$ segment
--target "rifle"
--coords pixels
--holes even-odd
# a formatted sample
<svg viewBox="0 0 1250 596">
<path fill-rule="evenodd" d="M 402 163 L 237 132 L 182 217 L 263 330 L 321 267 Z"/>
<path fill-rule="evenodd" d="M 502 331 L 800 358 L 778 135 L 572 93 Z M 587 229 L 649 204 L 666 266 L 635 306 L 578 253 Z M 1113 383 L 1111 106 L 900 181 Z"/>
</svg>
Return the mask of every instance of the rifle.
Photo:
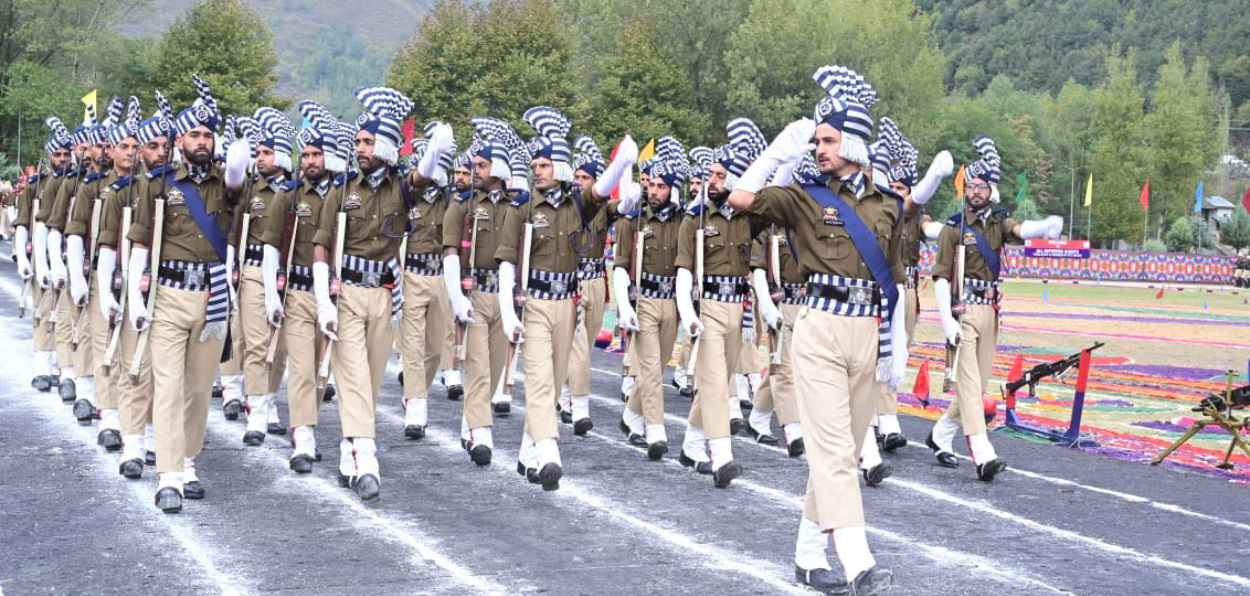
<svg viewBox="0 0 1250 596">
<path fill-rule="evenodd" d="M 966 264 L 966 246 L 964 242 L 964 237 L 966 233 L 966 218 L 961 217 L 960 222 L 958 245 L 956 255 L 955 272 L 951 285 L 951 309 L 952 315 L 958 322 L 964 309 L 962 302 L 962 287 Z M 947 384 L 954 384 L 957 379 L 957 370 L 960 351 L 958 338 L 957 336 L 953 357 L 950 364 L 946 369 L 944 377 Z"/>
<path fill-rule="evenodd" d="M 96 251 L 95 240 L 98 235 L 100 223 L 100 214 L 102 201 L 97 191 L 97 196 L 93 201 L 90 222 L 89 236 L 86 240 L 88 245 L 84 273 L 87 283 L 87 302 L 78 307 L 79 311 L 72 328 L 71 339 L 71 344 L 76 351 L 81 340 L 81 326 L 89 311 L 89 301 L 92 268 L 94 264 Z M 71 217 L 74 210 L 72 205 L 70 211 Z"/>
<path fill-rule="evenodd" d="M 115 273 L 115 279 L 113 285 L 121 288 L 119 301 L 119 311 L 124 314 L 126 308 L 127 298 L 126 284 L 128 279 L 129 269 L 129 256 L 131 243 L 127 237 L 131 223 L 132 214 L 133 186 L 136 182 L 132 180 L 128 188 L 128 198 L 122 209 L 121 230 L 121 238 L 118 244 L 119 249 L 120 273 Z M 116 353 L 124 324 L 124 320 L 115 323 L 110 321 L 112 327 L 109 342 L 104 357 L 104 365 L 106 369 L 110 369 L 115 361 Z"/>
<path fill-rule="evenodd" d="M 523 229 L 523 236 L 520 269 L 520 286 L 518 290 L 514 290 L 514 308 L 519 311 L 519 319 L 523 328 L 525 316 L 525 301 L 527 296 L 533 228 L 532 221 L 527 221 Z M 510 401 L 513 395 L 514 381 L 518 361 L 517 354 L 519 345 L 510 338 L 502 373 L 504 377 L 498 385 L 502 394 Z M 533 204 L 531 199 L 529 207 L 531 218 L 532 216 Z"/>
<path fill-rule="evenodd" d="M 35 261 L 31 260 L 33 249 L 33 231 L 39 203 L 39 184 L 44 177 L 43 170 L 43 160 L 40 159 L 37 166 L 37 175 L 32 192 L 32 198 L 31 213 L 29 219 L 30 238 L 27 240 L 28 246 L 14 247 L 14 251 L 19 250 L 26 251 L 32 270 L 32 277 L 24 281 L 18 303 L 18 318 L 24 318 L 28 300 L 33 293 L 33 285 L 35 278 L 33 267 Z M 36 326 L 40 321 L 37 305 L 31 304 L 32 310 L 32 317 Z"/>
<path fill-rule="evenodd" d="M 342 210 L 341 205 L 336 217 L 336 234 L 334 251 L 332 257 L 334 261 L 333 268 L 334 279 L 330 282 L 332 299 L 337 296 L 340 284 L 347 219 L 346 211 Z M 322 360 L 318 368 L 318 386 L 325 386 L 328 380 L 332 353 L 335 341 L 329 338 L 324 352 Z M 345 197 L 349 181 L 345 179 L 342 189 L 342 193 Z"/>
<path fill-rule="evenodd" d="M 705 180 L 700 189 L 700 198 L 701 206 L 699 214 L 699 226 L 695 233 L 695 276 L 693 292 L 693 296 L 695 315 L 699 314 L 704 277 L 704 237 L 705 215 L 708 208 L 707 182 Z M 689 373 L 695 371 L 701 341 L 701 334 L 693 339 L 690 355 L 686 368 Z M 694 380 L 690 383 L 698 392 Z"/>
<path fill-rule="evenodd" d="M 471 228 L 469 246 L 469 259 L 467 265 L 461 264 L 461 288 L 467 299 L 468 295 L 476 286 L 476 280 L 473 274 L 473 268 L 475 264 L 477 231 L 477 217 L 475 211 L 465 218 L 464 225 Z M 462 370 L 466 356 L 466 347 L 467 325 L 461 322 L 453 316 L 455 327 L 453 366 L 453 370 Z M 475 169 L 471 160 L 468 168 L 470 173 L 469 190 L 471 197 L 474 190 L 474 183 Z M 463 244 L 464 233 L 462 228 L 462 244 L 461 249 L 465 248 Z"/>
<path fill-rule="evenodd" d="M 1027 385 L 1029 397 L 1035 397 L 1036 386 L 1043 380 L 1054 375 L 1057 381 L 1061 381 L 1064 374 L 1070 369 L 1078 365 L 1082 354 L 1086 352 L 1091 352 L 1104 346 L 1105 342 L 1097 342 L 1091 347 L 1056 361 L 1037 365 L 1025 371 L 1020 378 L 1004 384 L 1002 391 L 1005 398 L 1012 395 L 1022 387 Z"/>
<path fill-rule="evenodd" d="M 774 304 L 779 304 L 780 300 L 784 298 L 780 260 L 780 236 L 776 234 L 775 226 L 770 226 L 769 237 L 769 261 L 770 275 L 773 286 L 772 291 Z M 784 327 L 784 323 L 775 330 L 769 328 L 768 333 L 770 344 L 770 364 L 781 364 L 783 360 L 782 350 Z"/>
<path fill-rule="evenodd" d="M 150 248 L 150 259 L 149 272 L 147 276 L 148 282 L 147 310 L 149 318 L 154 318 L 154 313 L 158 284 L 157 275 L 159 269 L 161 248 L 163 241 L 163 234 L 165 199 L 163 193 L 154 200 L 154 215 L 153 242 Z M 130 380 L 132 384 L 138 384 L 142 361 L 148 345 L 152 323 L 150 321 L 148 326 L 139 334 L 135 351 L 129 371 Z"/>
<path fill-rule="evenodd" d="M 287 276 L 292 269 L 295 250 L 295 245 L 298 232 L 298 223 L 294 211 L 297 207 L 297 202 L 293 200 L 291 204 L 291 212 L 288 216 L 288 226 L 290 233 L 290 238 L 286 255 L 284 270 L 279 273 L 276 283 L 278 291 L 282 292 L 282 300 L 283 312 L 285 312 L 289 293 L 286 289 Z M 281 318 L 273 325 L 273 329 L 266 353 L 266 363 L 272 365 L 276 357 L 276 353 L 280 338 L 283 322 Z M 296 188 L 298 189 L 298 182 Z"/>
<path fill-rule="evenodd" d="M 633 287 L 631 287 L 631 294 L 620 298 L 627 301 L 632 300 L 636 315 L 640 300 L 640 287 L 642 276 L 642 263 L 644 256 L 645 237 L 642 230 L 642 216 L 640 215 L 638 223 L 639 227 L 635 234 L 635 242 L 633 260 Z M 622 348 L 622 353 L 628 353 L 629 346 L 636 341 L 638 330 L 629 330 L 626 336 L 626 343 Z"/>
</svg>

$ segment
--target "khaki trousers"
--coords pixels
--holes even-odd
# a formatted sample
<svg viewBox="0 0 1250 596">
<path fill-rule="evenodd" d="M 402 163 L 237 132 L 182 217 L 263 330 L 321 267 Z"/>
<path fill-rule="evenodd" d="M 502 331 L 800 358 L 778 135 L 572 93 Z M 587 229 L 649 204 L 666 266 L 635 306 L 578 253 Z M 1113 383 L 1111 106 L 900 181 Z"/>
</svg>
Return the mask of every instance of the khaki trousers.
<svg viewBox="0 0 1250 596">
<path fill-rule="evenodd" d="M 604 278 L 579 281 L 580 303 L 583 312 L 580 324 L 576 328 L 569 361 L 568 385 L 573 396 L 588 396 L 591 391 L 590 355 L 593 350 L 595 341 L 602 328 L 606 294 L 606 282 Z"/>
<path fill-rule="evenodd" d="M 474 321 L 469 324 L 466 336 L 466 356 L 464 368 L 464 398 L 463 413 L 470 429 L 493 426 L 491 398 L 502 375 L 508 341 L 503 333 L 496 293 L 475 291 L 470 295 Z"/>
<path fill-rule="evenodd" d="M 959 421 L 966 436 L 986 433 L 986 426 L 982 402 L 985 386 L 991 375 L 997 340 L 997 313 L 993 306 L 969 304 L 960 319 L 960 341 L 958 353 L 956 384 L 956 399 L 952 400 L 944 417 Z"/>
<path fill-rule="evenodd" d="M 398 343 L 405 377 L 404 399 L 426 399 L 437 370 L 440 359 L 445 348 L 449 308 L 445 285 L 441 276 L 425 276 L 405 271 L 403 286 L 404 302 Z"/>
<path fill-rule="evenodd" d="M 73 300 L 68 289 L 63 289 L 63 296 L 60 301 L 60 320 L 64 323 L 58 323 L 56 331 L 58 359 L 62 357 L 62 349 L 68 360 L 59 360 L 59 362 L 71 362 L 77 377 L 88 377 L 93 375 L 93 356 L 91 329 L 91 317 L 89 313 L 84 314 L 80 308 L 74 305 Z M 76 350 L 73 346 L 74 326 L 79 321 L 78 336 L 79 343 Z M 89 302 L 87 308 L 95 306 Z M 83 315 L 80 322 L 79 315 Z"/>
<path fill-rule="evenodd" d="M 525 430 L 535 442 L 559 438 L 556 423 L 555 403 L 567 377 L 569 360 L 568 355 L 572 347 L 576 314 L 573 299 L 545 300 L 530 298 L 525 301 L 524 320 L 524 342 L 522 352 L 525 365 Z"/>
<path fill-rule="evenodd" d="M 643 415 L 648 425 L 664 424 L 663 371 L 674 350 L 678 324 L 675 301 L 671 299 L 654 299 L 643 297 L 639 299 L 637 311 L 640 329 L 633 344 L 637 363 L 634 370 L 637 374 L 634 392 L 628 399 L 627 406 L 632 412 Z"/>
<path fill-rule="evenodd" d="M 905 289 L 904 299 L 905 315 L 905 326 L 909 345 L 914 343 L 914 331 L 919 317 L 920 301 L 919 303 L 918 290 L 915 288 Z"/>
<path fill-rule="evenodd" d="M 635 349 L 634 342 L 629 342 L 626 347 L 622 362 L 622 376 L 637 376 L 637 368 L 635 364 Z M 618 332 L 627 334 L 628 332 L 618 329 Z"/>
<path fill-rule="evenodd" d="M 80 330 L 81 340 L 84 344 L 89 344 L 93 362 L 91 373 L 95 380 L 94 401 L 97 408 L 106 410 L 119 409 L 119 389 L 117 381 L 126 372 L 111 370 L 105 367 L 103 362 L 112 330 L 108 321 L 99 310 L 100 299 L 97 284 L 91 283 L 91 296 L 87 305 L 89 322 L 88 328 Z"/>
<path fill-rule="evenodd" d="M 153 423 L 153 393 L 152 360 L 150 352 L 142 359 L 137 382 L 132 382 L 128 374 L 138 342 L 138 333 L 129 325 L 128 310 L 123 319 L 116 364 L 111 374 L 116 377 L 115 386 L 119 392 L 119 408 L 123 435 L 144 435 L 147 425 Z"/>
<path fill-rule="evenodd" d="M 36 281 L 32 279 L 32 302 L 34 309 L 32 321 L 36 323 L 33 330 L 34 351 L 50 352 L 56 349 L 55 334 L 55 325 L 51 320 L 55 305 L 56 291 L 50 289 L 46 290 L 41 289 Z"/>
<path fill-rule="evenodd" d="M 243 332 L 235 347 L 241 347 L 245 395 L 256 395 L 275 393 L 279 390 L 285 367 L 286 356 L 280 343 L 272 366 L 265 361 L 273 330 L 266 317 L 262 271 L 260 267 L 244 266 L 241 273 L 238 291 L 239 309 L 232 318 L 238 319 L 238 331 Z"/>
<path fill-rule="evenodd" d="M 227 361 L 220 364 L 219 374 L 223 376 L 239 376 L 244 374 L 243 367 L 244 355 L 243 335 L 240 323 L 240 318 L 237 313 L 232 313 L 230 320 L 230 324 L 231 328 L 230 335 L 232 343 L 231 358 Z"/>
<path fill-rule="evenodd" d="M 865 525 L 858 476 L 857 463 L 864 434 L 875 411 L 878 391 L 875 380 L 878 332 L 876 319 L 872 317 L 845 317 L 803 307 L 794 326 L 794 335 L 789 356 L 793 368 L 799 417 L 804 433 L 809 472 L 803 515 L 825 530 Z"/>
<path fill-rule="evenodd" d="M 57 356 L 57 361 L 60 368 L 74 367 L 76 374 L 81 375 L 84 371 L 77 369 L 78 359 L 70 344 L 76 308 L 72 304 L 72 300 L 67 289 L 52 289 L 47 292 L 53 296 L 53 308 L 56 320 L 53 331 L 53 339 Z"/>
<path fill-rule="evenodd" d="M 731 371 L 736 370 L 738 357 L 741 346 L 741 323 L 743 312 L 741 304 L 705 299 L 700 302 L 700 320 L 705 328 L 699 338 L 699 352 L 694 372 L 696 392 L 688 419 L 689 424 L 703 430 L 706 438 L 710 440 L 729 437 L 729 397 L 728 388 Z"/>
<path fill-rule="evenodd" d="M 200 337 L 205 325 L 208 291 L 188 291 L 162 286 L 157 289 L 157 298 L 146 357 L 151 360 L 154 391 L 153 415 L 157 448 L 157 473 L 183 472 L 184 458 L 197 456 L 203 447 L 207 414 L 210 401 L 212 380 L 222 354 L 223 340 L 214 338 L 201 342 Z"/>
<path fill-rule="evenodd" d="M 286 298 L 285 315 L 281 332 L 288 362 L 287 395 L 291 427 L 317 426 L 321 399 L 316 384 L 317 369 L 325 349 L 326 339 L 318 330 L 315 296 L 309 291 L 288 290 Z"/>
<path fill-rule="evenodd" d="M 769 365 L 769 372 L 755 397 L 754 408 L 763 412 L 774 411 L 781 426 L 799 421 L 790 356 L 791 346 L 793 342 L 794 324 L 802 308 L 800 305 L 782 304 L 778 306 L 784 318 L 782 337 L 782 344 L 780 348 L 781 362 Z"/>
<path fill-rule="evenodd" d="M 376 401 L 392 346 L 391 291 L 386 287 L 368 288 L 343 284 L 338 299 L 338 341 L 333 350 L 331 360 L 337 383 L 342 436 L 348 438 L 375 438 Z"/>
</svg>

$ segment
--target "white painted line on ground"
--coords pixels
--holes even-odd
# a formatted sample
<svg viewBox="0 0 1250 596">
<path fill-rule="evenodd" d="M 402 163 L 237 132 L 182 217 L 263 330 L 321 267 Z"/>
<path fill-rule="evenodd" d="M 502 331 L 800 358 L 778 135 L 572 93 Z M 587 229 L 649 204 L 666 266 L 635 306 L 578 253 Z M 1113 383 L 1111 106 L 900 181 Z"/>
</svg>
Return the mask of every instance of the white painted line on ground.
<svg viewBox="0 0 1250 596">
<path fill-rule="evenodd" d="M 767 584 L 770 589 L 780 592 L 795 594 L 811 594 L 808 590 L 788 580 L 789 571 L 774 563 L 727 550 L 698 540 L 684 533 L 649 522 L 628 512 L 623 503 L 596 494 L 575 479 L 565 477 L 560 480 L 560 489 L 552 493 L 554 497 L 574 499 L 583 506 L 595 509 L 621 524 L 647 533 L 666 543 L 685 561 L 693 561 L 703 568 L 729 571 L 749 576 Z M 517 481 L 519 487 L 530 490 L 542 490 L 517 476 L 504 462 L 516 461 L 516 454 L 495 446 L 491 470 Z M 459 436 L 429 427 L 426 437 L 443 449 L 464 453 L 459 443 Z M 403 414 L 397 414 L 391 406 L 378 406 L 377 416 L 388 418 L 402 426 L 404 421 Z M 514 400 L 513 412 L 524 411 Z"/>
<path fill-rule="evenodd" d="M 1163 502 L 1125 492 L 1093 486 L 1036 472 L 1021 469 L 1013 464 L 1005 472 L 1062 486 L 1079 489 L 1116 498 L 1132 503 L 1148 505 L 1156 509 L 1187 516 L 1244 531 L 1250 532 L 1250 525 L 1191 510 L 1179 505 Z M 592 367 L 593 372 L 620 377 L 620 373 Z M 595 398 L 604 400 L 608 403 L 621 403 L 619 399 L 615 400 L 595 394 Z M 909 441 L 907 447 L 927 449 L 923 444 Z M 785 452 L 783 448 L 757 445 L 764 448 L 773 449 L 780 452 Z M 966 456 L 956 453 L 956 456 L 968 461 L 972 460 Z M 682 419 L 667 415 L 670 419 L 684 423 Z"/>
</svg>

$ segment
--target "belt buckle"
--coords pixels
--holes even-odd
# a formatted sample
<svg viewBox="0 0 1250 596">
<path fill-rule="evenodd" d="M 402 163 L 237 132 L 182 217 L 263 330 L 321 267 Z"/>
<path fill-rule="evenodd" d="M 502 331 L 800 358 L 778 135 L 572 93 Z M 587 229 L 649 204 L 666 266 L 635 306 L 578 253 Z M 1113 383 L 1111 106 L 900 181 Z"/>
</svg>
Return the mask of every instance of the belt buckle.
<svg viewBox="0 0 1250 596">
<path fill-rule="evenodd" d="M 719 282 L 719 294 L 723 296 L 731 296 L 736 295 L 736 291 L 737 285 L 732 282 Z"/>
<path fill-rule="evenodd" d="M 363 285 L 370 287 L 377 287 L 381 285 L 382 274 L 378 272 L 367 272 L 363 274 Z"/>
<path fill-rule="evenodd" d="M 657 285 L 659 293 L 664 294 L 671 294 L 674 290 L 672 282 L 666 281 L 660 281 Z"/>
<path fill-rule="evenodd" d="M 485 285 L 492 286 L 492 287 L 497 286 L 498 282 L 498 273 L 495 271 L 489 271 L 484 274 L 485 280 Z"/>
<path fill-rule="evenodd" d="M 549 282 L 550 292 L 553 294 L 564 294 L 567 292 L 568 286 L 567 282 L 560 280 L 554 280 Z"/>
<path fill-rule="evenodd" d="M 869 289 L 861 287 L 852 287 L 848 289 L 848 303 L 859 305 L 866 305 L 871 303 L 871 292 Z"/>
<path fill-rule="evenodd" d="M 204 284 L 204 271 L 200 269 L 189 269 L 184 271 L 184 282 L 187 286 L 202 287 Z"/>
</svg>

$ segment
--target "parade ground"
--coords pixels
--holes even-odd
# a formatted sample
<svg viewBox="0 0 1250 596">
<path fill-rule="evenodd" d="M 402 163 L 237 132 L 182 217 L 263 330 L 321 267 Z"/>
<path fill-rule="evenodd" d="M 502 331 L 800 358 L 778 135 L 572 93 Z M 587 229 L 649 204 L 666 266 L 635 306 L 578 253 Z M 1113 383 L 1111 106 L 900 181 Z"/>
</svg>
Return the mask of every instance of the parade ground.
<svg viewBox="0 0 1250 596">
<path fill-rule="evenodd" d="M 365 505 L 335 480 L 338 428 L 336 402 L 323 406 L 318 438 L 323 460 L 311 475 L 297 476 L 287 469 L 288 441 L 272 434 L 259 449 L 242 446 L 243 424 L 225 421 L 215 400 L 199 469 L 208 495 L 172 517 L 154 507 L 155 474 L 130 482 L 117 474 L 118 457 L 96 447 L 94 427 L 80 427 L 55 394 L 37 393 L 26 384 L 30 324 L 16 318 L 17 277 L 9 269 L 0 275 L 0 335 L 6 350 L 0 363 L 0 475 L 7 488 L 0 493 L 0 593 L 344 593 L 759 594 L 810 593 L 792 581 L 793 538 L 806 478 L 806 462 L 742 437 L 734 443 L 746 473 L 727 490 L 716 490 L 708 477 L 692 474 L 673 458 L 651 463 L 618 432 L 620 354 L 598 350 L 593 356 L 595 430 L 582 439 L 562 425 L 565 477 L 558 492 L 545 493 L 516 474 L 514 467 L 524 410 L 522 397 L 498 424 L 494 465 L 483 469 L 471 464 L 458 443 L 459 408 L 437 385 L 431 395 L 429 436 L 420 441 L 405 440 L 396 365 L 390 367 L 377 413 L 384 496 Z M 1229 436 L 1202 432 L 1159 467 L 1145 463 L 1187 428 L 1198 399 L 1223 387 L 1226 370 L 1233 369 L 1244 384 L 1250 347 L 1250 312 L 1245 291 L 1083 285 L 1008 283 L 993 392 L 1021 354 L 1025 368 L 1105 341 L 1092 360 L 1081 428 L 1097 446 L 1071 450 L 1014 430 L 995 431 L 996 448 L 1011 467 L 992 484 L 978 482 L 967 459 L 957 470 L 939 467 L 922 441 L 948 396 L 943 395 L 940 340 L 929 288 L 922 290 L 923 311 L 910 374 L 928 361 L 931 392 L 924 408 L 910 377 L 900 400 L 909 446 L 886 456 L 896 472 L 878 488 L 863 488 L 870 540 L 878 561 L 894 569 L 898 594 L 1250 594 L 1248 555 L 1250 460 L 1235 454 L 1232 470 L 1216 470 Z M 1061 384 L 1042 384 L 1037 400 L 1018 399 L 1020 417 L 1040 425 L 1067 426 L 1075 371 Z M 669 433 L 678 438 L 689 402 L 669 386 L 665 391 Z"/>
</svg>

